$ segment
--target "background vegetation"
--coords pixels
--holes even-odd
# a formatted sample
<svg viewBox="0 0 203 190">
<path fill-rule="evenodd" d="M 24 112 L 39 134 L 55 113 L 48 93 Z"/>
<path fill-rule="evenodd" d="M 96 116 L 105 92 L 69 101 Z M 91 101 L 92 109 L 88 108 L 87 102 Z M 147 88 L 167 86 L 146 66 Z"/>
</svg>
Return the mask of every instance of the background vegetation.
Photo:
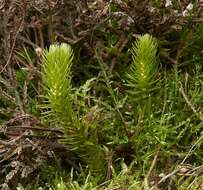
<svg viewBox="0 0 203 190">
<path fill-rule="evenodd" d="M 56 1 L 48 0 L 42 1 L 36 0 L 1 1 L 0 8 L 0 125 L 0 189 L 15 189 L 94 190 L 104 189 L 109 190 L 156 190 L 194 190 L 203 189 L 203 144 L 203 117 L 202 113 L 203 97 L 203 10 L 203 2 L 199 0 L 172 1 L 168 0 L 113 0 L 109 1 L 101 0 Z"/>
</svg>

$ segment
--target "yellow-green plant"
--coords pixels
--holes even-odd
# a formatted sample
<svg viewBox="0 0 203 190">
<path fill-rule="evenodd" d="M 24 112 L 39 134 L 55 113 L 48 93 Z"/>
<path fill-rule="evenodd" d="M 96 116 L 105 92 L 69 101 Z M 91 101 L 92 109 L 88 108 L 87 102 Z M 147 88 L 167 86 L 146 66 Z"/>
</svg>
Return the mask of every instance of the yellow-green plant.
<svg viewBox="0 0 203 190">
<path fill-rule="evenodd" d="M 71 77 L 70 75 L 73 57 L 73 52 L 70 46 L 64 43 L 60 45 L 56 44 L 50 46 L 50 48 L 44 51 L 43 58 L 43 70 L 42 74 L 43 78 L 44 88 L 46 92 L 46 101 L 43 108 L 47 110 L 45 113 L 46 115 L 51 116 L 59 122 L 67 123 L 72 120 L 72 96 Z M 64 126 L 66 125 L 61 125 Z"/>
<path fill-rule="evenodd" d="M 60 45 L 56 45 L 58 44 L 51 45 L 49 49 L 44 51 L 43 58 L 43 69 L 42 73 L 45 92 L 46 101 L 43 107 L 45 110 L 44 115 L 54 119 L 52 123 L 56 125 L 58 121 L 60 128 L 66 129 L 74 127 L 74 132 L 67 132 L 70 130 L 64 130 L 64 138 L 60 142 L 66 145 L 68 149 L 75 153 L 82 162 L 86 163 L 92 171 L 100 171 L 104 169 L 104 163 L 102 159 L 104 159 L 103 151 L 98 142 L 97 135 L 97 131 L 93 124 L 86 124 L 81 120 L 82 116 L 73 117 L 78 112 L 77 107 L 74 113 L 73 111 L 73 98 L 79 94 L 79 90 L 73 91 L 71 84 L 71 69 L 73 57 L 73 52 L 70 46 L 64 43 Z M 89 80 L 85 85 L 81 87 L 82 91 L 80 95 L 85 98 L 85 94 L 90 84 Z M 77 103 L 74 104 L 76 106 Z"/>
<path fill-rule="evenodd" d="M 128 92 L 133 95 L 136 100 L 140 100 L 143 99 L 148 98 L 151 92 L 155 89 L 154 86 L 155 81 L 156 83 L 157 65 L 156 55 L 157 49 L 157 43 L 155 39 L 150 35 L 149 34 L 145 34 L 135 41 L 135 43 L 133 44 L 131 52 L 132 52 L 132 56 L 133 60 L 131 66 L 130 65 L 130 70 L 127 74 L 127 85 L 132 89 Z"/>
</svg>

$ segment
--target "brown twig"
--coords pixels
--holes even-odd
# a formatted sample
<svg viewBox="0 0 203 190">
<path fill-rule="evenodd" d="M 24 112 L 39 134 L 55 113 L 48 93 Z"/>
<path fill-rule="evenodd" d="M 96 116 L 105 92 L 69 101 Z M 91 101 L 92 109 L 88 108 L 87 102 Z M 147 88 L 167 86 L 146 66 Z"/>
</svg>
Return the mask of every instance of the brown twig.
<svg viewBox="0 0 203 190">
<path fill-rule="evenodd" d="M 151 175 L 152 171 L 154 168 L 157 162 L 158 157 L 160 150 L 161 149 L 158 149 L 155 155 L 149 170 L 145 177 L 145 178 L 147 181 L 150 175 Z M 144 186 L 145 180 L 144 180 L 141 186 L 141 190 L 145 189 L 144 188 Z"/>
<path fill-rule="evenodd" d="M 111 150 L 109 151 L 108 160 L 107 171 L 106 180 L 104 181 L 110 181 L 110 180 L 112 176 L 112 165 L 113 159 L 112 161 L 113 157 L 113 151 Z"/>
<path fill-rule="evenodd" d="M 175 170 L 161 178 L 156 185 L 155 185 L 150 188 L 150 190 L 154 190 L 157 186 L 158 185 L 165 181 L 167 179 L 171 177 L 180 171 L 181 167 L 176 169 Z"/>
<path fill-rule="evenodd" d="M 16 32 L 12 46 L 10 51 L 9 56 L 6 63 L 0 72 L 0 74 L 3 72 L 10 63 L 12 58 L 13 54 L 16 44 L 17 37 L 20 32 L 22 26 L 24 21 L 24 18 L 22 18 L 22 19 L 19 26 L 17 31 Z"/>
<path fill-rule="evenodd" d="M 29 130 L 44 131 L 57 133 L 64 134 L 63 132 L 57 129 L 53 129 L 47 128 L 38 127 L 24 126 L 13 126 L 9 127 L 9 129 L 13 129 L 17 128 L 18 129 Z"/>
<path fill-rule="evenodd" d="M 178 64 L 178 62 L 174 59 L 170 57 L 167 53 L 162 53 L 164 52 L 160 53 L 160 56 L 162 56 L 167 59 L 173 64 Z"/>
<path fill-rule="evenodd" d="M 179 89 L 182 95 L 186 102 L 189 106 L 195 115 L 202 121 L 203 121 L 203 118 L 201 118 L 198 112 L 189 100 L 187 96 L 184 91 L 183 86 L 182 88 L 182 84 L 179 85 L 181 85 L 180 89 Z"/>
</svg>

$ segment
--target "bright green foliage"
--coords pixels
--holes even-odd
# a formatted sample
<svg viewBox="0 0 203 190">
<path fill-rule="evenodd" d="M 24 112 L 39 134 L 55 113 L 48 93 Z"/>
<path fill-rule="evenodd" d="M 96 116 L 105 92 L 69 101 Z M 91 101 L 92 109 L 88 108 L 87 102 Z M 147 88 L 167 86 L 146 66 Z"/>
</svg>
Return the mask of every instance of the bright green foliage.
<svg viewBox="0 0 203 190">
<path fill-rule="evenodd" d="M 142 36 L 133 44 L 132 53 L 133 60 L 127 75 L 127 85 L 130 91 L 119 91 L 118 86 L 114 83 L 115 75 L 110 76 L 105 66 L 105 62 L 98 56 L 98 61 L 102 69 L 99 75 L 86 81 L 83 86 L 71 88 L 71 80 L 70 71 L 73 57 L 71 49 L 67 44 L 57 45 L 53 45 L 44 53 L 43 80 L 46 92 L 47 103 L 45 106 L 45 114 L 56 120 L 47 120 L 54 125 L 58 122 L 64 129 L 65 136 L 57 142 L 64 144 L 68 150 L 74 153 L 77 171 L 71 172 L 71 181 L 69 176 L 57 176 L 56 180 L 52 180 L 51 174 L 55 172 L 41 169 L 43 174 L 48 177 L 43 180 L 49 184 L 50 189 L 57 190 L 104 189 L 108 190 L 113 188 L 128 190 L 152 189 L 153 176 L 158 177 L 161 173 L 168 174 L 181 164 L 188 164 L 199 166 L 202 162 L 202 91 L 203 87 L 202 78 L 202 68 L 200 61 L 189 73 L 182 70 L 179 65 L 174 65 L 171 70 L 167 67 L 160 68 L 159 79 L 157 81 L 158 65 L 156 57 L 157 47 L 157 41 L 151 36 L 147 34 Z M 187 189 L 190 185 L 193 189 L 197 189 L 201 184 L 202 179 L 197 171 L 192 177 L 186 175 L 182 177 L 178 173 L 170 177 L 172 183 L 171 188 L 176 187 L 177 190 Z M 150 169 L 155 158 L 155 164 L 152 173 L 148 176 Z M 88 171 L 81 172 L 86 167 Z M 162 190 L 162 184 L 157 189 Z M 43 184 L 39 184 L 45 189 Z M 129 165 L 131 162 L 132 168 Z"/>
<path fill-rule="evenodd" d="M 72 151 L 77 155 L 79 159 L 86 163 L 92 171 L 100 171 L 104 169 L 103 152 L 98 143 L 97 135 L 96 130 L 92 130 L 91 125 L 85 125 L 82 120 L 78 119 L 82 117 L 82 114 L 79 114 L 83 106 L 79 103 L 84 104 L 85 92 L 89 87 L 88 81 L 85 85 L 81 87 L 82 92 L 79 90 L 73 91 L 71 84 L 71 80 L 70 71 L 72 64 L 73 54 L 71 48 L 66 44 L 62 44 L 60 45 L 51 45 L 49 49 L 44 52 L 43 67 L 43 79 L 45 86 L 47 103 L 44 108 L 45 108 L 49 111 L 43 114 L 50 116 L 54 119 L 54 125 L 56 121 L 60 123 L 60 126 L 67 129 L 67 124 L 71 122 L 71 126 L 76 126 L 75 132 L 70 134 L 69 134 L 67 130 L 65 131 L 65 135 L 61 142 L 66 145 L 68 149 Z M 73 98 L 77 99 L 74 103 L 75 108 L 74 111 L 74 115 L 78 112 L 78 116 L 73 118 L 73 113 L 72 106 Z"/>
<path fill-rule="evenodd" d="M 128 79 L 127 84 L 133 89 L 129 92 L 135 96 L 135 98 L 141 99 L 146 98 L 148 97 L 150 92 L 154 90 L 153 86 L 156 81 L 155 76 L 157 72 L 156 51 L 157 53 L 157 44 L 154 38 L 148 34 L 142 36 L 133 44 L 132 51 L 132 55 L 133 61 L 131 65 L 129 73 L 127 75 Z"/>
<path fill-rule="evenodd" d="M 71 121 L 72 117 L 72 106 L 71 83 L 71 79 L 70 75 L 73 57 L 73 53 L 71 47 L 64 43 L 60 45 L 55 44 L 50 46 L 49 50 L 45 50 L 43 57 L 43 80 L 45 87 L 45 89 L 47 93 L 45 97 L 47 101 L 44 108 L 48 109 L 47 110 L 46 114 L 50 116 L 52 116 L 56 119 L 61 122 L 67 123 L 67 122 Z"/>
<path fill-rule="evenodd" d="M 79 129 L 73 134 L 68 134 L 65 138 L 60 141 L 64 144 L 65 144 L 68 149 L 75 153 L 80 160 L 88 166 L 91 172 L 95 174 L 95 173 L 99 174 L 104 172 L 105 170 L 105 166 L 106 162 L 105 161 L 104 152 L 98 141 L 97 132 L 97 130 L 87 126 L 82 126 L 81 124 L 80 129 Z"/>
</svg>

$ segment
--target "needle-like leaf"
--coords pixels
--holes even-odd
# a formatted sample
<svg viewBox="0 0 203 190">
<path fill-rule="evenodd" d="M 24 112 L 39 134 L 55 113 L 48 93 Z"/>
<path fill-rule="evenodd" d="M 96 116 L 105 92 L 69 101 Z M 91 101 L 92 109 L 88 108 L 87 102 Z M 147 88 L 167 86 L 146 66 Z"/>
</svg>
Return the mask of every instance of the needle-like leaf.
<svg viewBox="0 0 203 190">
<path fill-rule="evenodd" d="M 44 88 L 46 92 L 46 102 L 45 106 L 47 109 L 47 113 L 50 117 L 50 115 L 58 121 L 61 122 L 66 123 L 70 121 L 71 121 L 72 115 L 72 108 L 71 77 L 70 75 L 73 57 L 73 52 L 70 46 L 64 43 L 60 44 L 62 45 L 55 44 L 50 46 L 49 50 L 45 50 L 43 56 L 43 78 Z"/>
</svg>

